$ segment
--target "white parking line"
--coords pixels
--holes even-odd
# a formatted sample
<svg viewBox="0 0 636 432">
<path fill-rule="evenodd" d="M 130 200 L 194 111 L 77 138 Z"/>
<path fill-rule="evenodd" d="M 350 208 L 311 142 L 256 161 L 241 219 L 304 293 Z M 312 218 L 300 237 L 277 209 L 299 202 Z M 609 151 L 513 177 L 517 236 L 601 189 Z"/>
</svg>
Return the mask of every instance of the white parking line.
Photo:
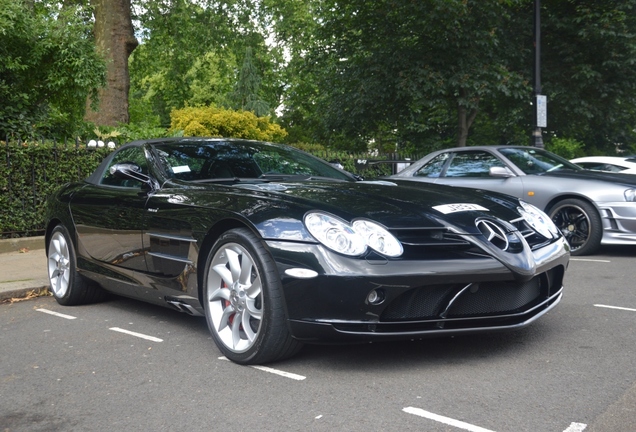
<svg viewBox="0 0 636 432">
<path fill-rule="evenodd" d="M 116 327 L 109 328 L 109 331 L 110 330 L 130 335 L 141 338 L 147 340 L 157 342 L 163 342 L 163 340 L 152 336 L 145 335 L 140 333 L 134 332 Z"/>
<path fill-rule="evenodd" d="M 572 422 L 570 425 L 564 432 L 582 432 L 587 426 L 587 424 L 579 423 Z"/>
<path fill-rule="evenodd" d="M 275 369 L 264 366 L 252 365 L 251 367 L 255 369 L 282 376 L 288 378 L 296 380 L 301 381 L 307 378 L 304 376 Z M 218 358 L 219 360 L 230 361 L 224 355 Z"/>
<path fill-rule="evenodd" d="M 604 305 L 598 304 L 594 304 L 595 307 L 605 308 L 621 310 L 636 312 L 636 309 L 630 308 L 621 307 L 615 306 Z"/>
<path fill-rule="evenodd" d="M 449 425 L 458 428 L 464 429 L 473 432 L 495 432 L 490 430 L 486 429 L 447 417 L 435 414 L 418 408 L 411 407 L 407 407 L 402 410 L 407 413 L 416 415 L 425 418 Z M 572 422 L 568 428 L 563 432 L 582 432 L 587 426 L 587 424 Z"/>
<path fill-rule="evenodd" d="M 41 312 L 46 313 L 55 316 L 70 320 L 76 319 L 76 317 L 68 315 L 63 314 L 46 309 L 40 308 L 39 308 L 35 310 Z"/>
<path fill-rule="evenodd" d="M 407 413 L 412 414 L 432 420 L 449 425 L 455 427 L 467 430 L 473 432 L 493 432 L 493 431 L 486 429 L 457 420 L 451 418 L 438 415 L 418 408 L 411 407 L 407 407 L 402 410 Z"/>
<path fill-rule="evenodd" d="M 594 262 L 609 263 L 612 261 L 608 260 L 592 259 L 574 258 L 570 258 L 570 261 L 575 261 L 590 262 Z"/>
</svg>

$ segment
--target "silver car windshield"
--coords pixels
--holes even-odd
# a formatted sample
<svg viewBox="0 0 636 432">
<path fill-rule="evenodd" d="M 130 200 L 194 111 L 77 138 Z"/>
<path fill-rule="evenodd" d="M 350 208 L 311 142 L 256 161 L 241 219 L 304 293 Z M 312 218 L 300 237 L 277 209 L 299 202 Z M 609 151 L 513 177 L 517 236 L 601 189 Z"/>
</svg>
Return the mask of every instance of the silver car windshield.
<svg viewBox="0 0 636 432">
<path fill-rule="evenodd" d="M 552 153 L 539 149 L 517 148 L 503 148 L 498 150 L 526 174 L 542 174 L 547 172 L 551 172 L 565 170 L 572 170 L 579 171 L 583 169 L 562 158 Z"/>
</svg>

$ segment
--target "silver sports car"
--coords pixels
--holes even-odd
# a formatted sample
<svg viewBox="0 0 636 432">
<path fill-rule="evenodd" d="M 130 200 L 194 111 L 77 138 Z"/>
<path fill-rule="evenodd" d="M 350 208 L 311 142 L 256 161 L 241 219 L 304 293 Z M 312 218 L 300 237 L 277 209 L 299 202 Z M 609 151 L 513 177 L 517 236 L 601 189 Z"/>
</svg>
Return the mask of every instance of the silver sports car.
<svg viewBox="0 0 636 432">
<path fill-rule="evenodd" d="M 501 192 L 520 198 L 544 210 L 561 230 L 570 244 L 572 255 L 583 255 L 595 253 L 601 244 L 636 244 L 636 179 L 634 175 L 590 171 L 585 170 L 554 154 L 538 148 L 518 146 L 480 146 L 445 149 L 427 155 L 391 178 L 434 183 Z"/>
</svg>

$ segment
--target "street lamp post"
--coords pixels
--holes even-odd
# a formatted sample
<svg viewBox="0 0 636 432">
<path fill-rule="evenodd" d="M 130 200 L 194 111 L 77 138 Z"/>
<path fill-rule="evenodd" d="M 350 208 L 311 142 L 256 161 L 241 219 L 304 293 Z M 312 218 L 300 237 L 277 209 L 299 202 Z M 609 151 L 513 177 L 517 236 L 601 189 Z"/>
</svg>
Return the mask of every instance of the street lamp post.
<svg viewBox="0 0 636 432">
<path fill-rule="evenodd" d="M 541 52 L 540 39 L 541 39 L 540 26 L 540 0 L 534 0 L 534 24 L 533 28 L 534 44 L 534 66 L 533 70 L 534 86 L 534 128 L 531 139 L 531 144 L 536 147 L 544 148 L 542 136 L 542 128 L 547 127 L 547 97 L 541 94 L 540 56 Z"/>
</svg>

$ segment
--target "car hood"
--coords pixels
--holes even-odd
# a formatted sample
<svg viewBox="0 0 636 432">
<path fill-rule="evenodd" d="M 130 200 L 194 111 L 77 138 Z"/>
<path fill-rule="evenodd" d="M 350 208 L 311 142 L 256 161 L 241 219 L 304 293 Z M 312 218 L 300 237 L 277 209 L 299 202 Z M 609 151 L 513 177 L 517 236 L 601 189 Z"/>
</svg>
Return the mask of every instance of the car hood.
<svg viewBox="0 0 636 432">
<path fill-rule="evenodd" d="M 563 170 L 559 171 L 555 171 L 542 174 L 542 176 L 560 178 L 568 178 L 578 180 L 591 180 L 607 182 L 634 187 L 636 186 L 636 177 L 632 174 L 626 174 L 616 173 L 585 170 L 578 171 L 570 170 Z"/>
<path fill-rule="evenodd" d="M 240 190 L 243 194 L 247 189 L 257 196 L 268 197 L 285 204 L 294 217 L 301 219 L 306 211 L 321 210 L 332 213 L 348 221 L 362 217 L 376 221 L 389 228 L 438 227 L 453 227 L 465 232 L 475 234 L 479 232 L 475 225 L 475 219 L 480 216 L 491 216 L 508 221 L 520 217 L 517 212 L 518 200 L 495 192 L 478 191 L 471 189 L 395 180 L 389 181 L 334 182 L 294 182 L 282 183 L 238 184 L 232 187 Z M 477 210 L 460 206 L 440 208 L 439 206 L 453 206 L 459 204 L 473 204 L 485 210 Z"/>
<path fill-rule="evenodd" d="M 530 248 L 526 247 L 517 253 L 508 253 L 501 250 L 483 236 L 476 223 L 478 219 L 499 219 L 499 225 L 510 231 L 517 230 L 511 222 L 520 218 L 517 199 L 503 194 L 441 185 L 396 180 L 368 182 L 317 182 L 242 184 L 232 186 L 241 190 L 240 196 L 245 199 L 247 189 L 260 198 L 253 202 L 263 207 L 264 211 L 257 211 L 254 207 L 250 208 L 251 215 L 245 215 L 253 222 L 264 238 L 301 241 L 314 241 L 302 223 L 304 215 L 311 210 L 327 211 L 348 221 L 358 218 L 366 218 L 379 223 L 390 229 L 440 228 L 473 238 L 472 243 L 498 260 L 512 271 L 517 279 L 526 280 L 535 275 L 536 265 Z"/>
</svg>

